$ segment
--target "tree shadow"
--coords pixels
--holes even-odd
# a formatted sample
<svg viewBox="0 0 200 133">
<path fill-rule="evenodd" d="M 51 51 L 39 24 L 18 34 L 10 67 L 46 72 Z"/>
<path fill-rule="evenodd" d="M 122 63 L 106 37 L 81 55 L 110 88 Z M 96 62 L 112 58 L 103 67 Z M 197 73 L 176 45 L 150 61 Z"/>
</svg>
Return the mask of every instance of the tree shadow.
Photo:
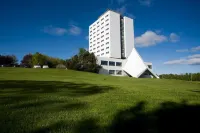
<svg viewBox="0 0 200 133">
<path fill-rule="evenodd" d="M 160 107 L 150 112 L 145 112 L 144 108 L 145 106 L 145 102 L 140 102 L 135 106 L 126 110 L 119 112 L 114 119 L 111 126 L 109 128 L 109 132 L 112 133 L 119 133 L 123 132 L 127 133 L 131 132 L 138 133 L 181 133 L 188 132 L 186 133 L 195 132 L 200 132 L 199 124 L 200 120 L 200 105 L 188 105 L 184 102 L 180 104 L 171 102 L 166 102 L 161 104 Z"/>
<path fill-rule="evenodd" d="M 80 96 L 91 95 L 105 92 L 114 88 L 110 86 L 99 86 L 90 84 L 82 83 L 65 82 L 55 81 L 37 81 L 19 80 L 1 80 L 0 83 L 0 90 L 13 89 L 21 89 L 21 93 L 54 93 L 62 91 L 62 92 L 66 92 L 66 94 L 68 94 L 72 96 Z"/>
</svg>

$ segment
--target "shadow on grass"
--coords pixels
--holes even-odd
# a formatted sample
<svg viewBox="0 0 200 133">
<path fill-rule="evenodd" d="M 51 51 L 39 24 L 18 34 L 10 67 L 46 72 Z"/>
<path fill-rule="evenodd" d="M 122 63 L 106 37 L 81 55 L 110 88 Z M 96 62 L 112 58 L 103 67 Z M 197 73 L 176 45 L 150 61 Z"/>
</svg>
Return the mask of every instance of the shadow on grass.
<svg viewBox="0 0 200 133">
<path fill-rule="evenodd" d="M 111 126 L 109 127 L 109 131 L 112 133 L 130 132 L 139 133 L 183 133 L 185 132 L 190 133 L 200 132 L 199 124 L 200 120 L 200 105 L 188 105 L 184 102 L 180 104 L 175 103 L 171 102 L 166 102 L 160 105 L 160 107 L 155 110 L 151 112 L 144 112 L 145 102 L 140 102 L 135 106 L 126 110 L 122 111 L 118 113 L 113 121 Z"/>
<path fill-rule="evenodd" d="M 13 89 L 21 89 L 21 93 L 54 93 L 62 91 L 63 92 L 67 92 L 65 93 L 74 96 L 80 96 L 91 95 L 105 92 L 109 90 L 113 89 L 113 87 L 107 86 L 99 86 L 90 84 L 82 83 L 65 82 L 55 81 L 34 81 L 22 80 L 24 81 L 18 80 L 1 80 L 0 83 L 0 90 Z"/>
</svg>

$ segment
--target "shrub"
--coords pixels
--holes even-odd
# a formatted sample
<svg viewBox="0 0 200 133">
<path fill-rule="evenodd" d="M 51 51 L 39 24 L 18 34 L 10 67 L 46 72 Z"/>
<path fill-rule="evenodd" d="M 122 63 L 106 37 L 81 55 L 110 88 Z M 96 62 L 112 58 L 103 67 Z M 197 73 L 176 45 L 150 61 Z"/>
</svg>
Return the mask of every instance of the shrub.
<svg viewBox="0 0 200 133">
<path fill-rule="evenodd" d="M 58 69 L 66 69 L 66 66 L 62 64 L 59 64 L 55 67 Z"/>
</svg>

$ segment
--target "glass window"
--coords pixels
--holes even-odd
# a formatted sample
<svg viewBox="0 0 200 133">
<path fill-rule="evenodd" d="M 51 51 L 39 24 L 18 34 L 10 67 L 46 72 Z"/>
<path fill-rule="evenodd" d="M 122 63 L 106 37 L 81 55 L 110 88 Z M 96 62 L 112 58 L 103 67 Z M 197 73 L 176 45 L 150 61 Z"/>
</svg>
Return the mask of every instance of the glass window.
<svg viewBox="0 0 200 133">
<path fill-rule="evenodd" d="M 104 55 L 104 53 L 100 54 L 103 55 Z"/>
<path fill-rule="evenodd" d="M 108 65 L 108 61 L 101 60 L 101 65 Z"/>
<path fill-rule="evenodd" d="M 109 66 L 115 66 L 115 62 L 111 61 L 109 61 Z"/>
<path fill-rule="evenodd" d="M 116 62 L 116 66 L 122 66 L 122 63 L 120 62 Z"/>
<path fill-rule="evenodd" d="M 109 52 L 106 52 L 106 54 L 109 54 Z"/>
<path fill-rule="evenodd" d="M 109 70 L 109 74 L 115 74 L 115 70 Z"/>
<path fill-rule="evenodd" d="M 109 47 L 106 47 L 106 49 L 109 49 Z"/>
<path fill-rule="evenodd" d="M 122 70 L 116 70 L 116 75 L 122 75 Z"/>
</svg>

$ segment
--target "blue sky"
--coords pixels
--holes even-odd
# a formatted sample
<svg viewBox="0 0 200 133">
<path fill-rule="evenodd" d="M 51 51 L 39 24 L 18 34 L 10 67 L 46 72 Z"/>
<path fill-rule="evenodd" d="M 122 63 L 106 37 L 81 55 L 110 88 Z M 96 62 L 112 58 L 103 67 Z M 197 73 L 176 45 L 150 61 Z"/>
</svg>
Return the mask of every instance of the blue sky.
<svg viewBox="0 0 200 133">
<path fill-rule="evenodd" d="M 15 54 L 20 61 L 25 54 L 29 53 L 40 52 L 48 55 L 65 59 L 77 53 L 79 47 L 88 48 L 88 42 L 87 38 L 88 34 L 88 27 L 103 13 L 109 8 L 119 12 L 134 19 L 135 44 L 136 48 L 145 61 L 153 63 L 154 71 L 159 74 L 166 73 L 200 72 L 200 1 L 196 0 L 75 0 L 71 1 L 67 0 L 0 0 L 0 54 Z"/>
</svg>

